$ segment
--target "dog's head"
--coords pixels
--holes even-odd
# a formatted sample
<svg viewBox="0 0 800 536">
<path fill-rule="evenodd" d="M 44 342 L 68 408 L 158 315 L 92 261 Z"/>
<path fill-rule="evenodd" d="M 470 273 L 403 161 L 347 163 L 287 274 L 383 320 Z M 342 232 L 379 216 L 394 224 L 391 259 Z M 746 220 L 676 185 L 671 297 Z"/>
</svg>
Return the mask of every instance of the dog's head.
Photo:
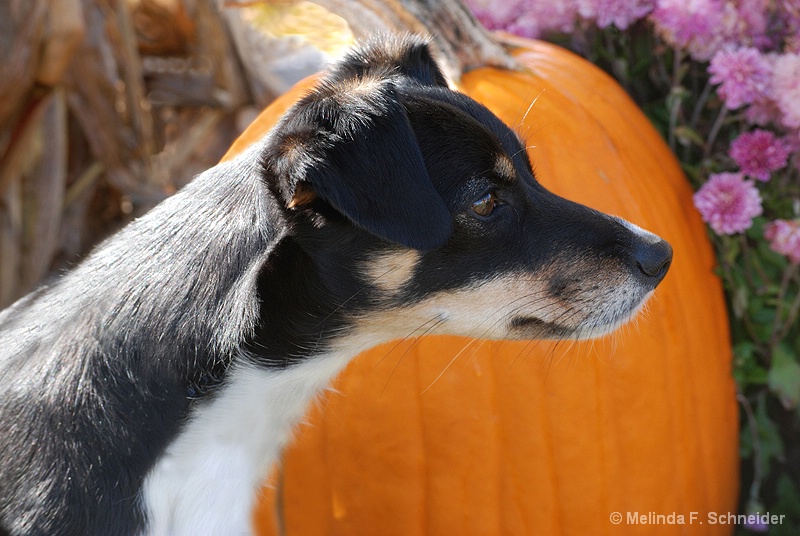
<svg viewBox="0 0 800 536">
<path fill-rule="evenodd" d="M 292 108 L 271 132 L 262 158 L 265 176 L 290 226 L 284 257 L 303 256 L 307 261 L 288 261 L 299 285 L 296 299 L 318 311 L 320 326 L 332 316 L 349 316 L 343 323 L 382 339 L 425 333 L 448 333 L 484 338 L 587 338 L 606 334 L 633 316 L 663 278 L 671 262 L 671 248 L 665 241 L 629 223 L 566 200 L 546 191 L 535 179 L 524 145 L 513 131 L 480 104 L 448 88 L 425 43 L 416 39 L 392 39 L 362 47 L 331 69 L 319 86 Z M 311 303 L 319 293 L 327 296 L 328 304 Z M 267 300 L 281 299 L 270 290 Z"/>
</svg>

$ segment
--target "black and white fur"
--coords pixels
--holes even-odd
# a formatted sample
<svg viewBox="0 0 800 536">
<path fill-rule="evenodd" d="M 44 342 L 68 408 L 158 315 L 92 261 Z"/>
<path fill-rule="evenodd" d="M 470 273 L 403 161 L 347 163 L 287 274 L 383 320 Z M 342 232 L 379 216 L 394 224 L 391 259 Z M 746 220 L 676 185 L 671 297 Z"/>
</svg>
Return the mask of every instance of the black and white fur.
<svg viewBox="0 0 800 536">
<path fill-rule="evenodd" d="M 606 334 L 633 316 L 667 272 L 672 250 L 663 240 L 628 223 L 554 196 L 537 183 L 519 138 L 487 110 L 464 95 L 449 90 L 425 43 L 413 38 L 392 38 L 366 45 L 332 68 L 318 87 L 292 108 L 266 137 L 234 160 L 218 165 L 98 247 L 81 265 L 0 313 L 0 533 L 7 535 L 149 535 L 248 534 L 254 494 L 310 401 L 359 352 L 384 341 L 426 333 L 446 333 L 485 338 L 587 338 Z"/>
</svg>

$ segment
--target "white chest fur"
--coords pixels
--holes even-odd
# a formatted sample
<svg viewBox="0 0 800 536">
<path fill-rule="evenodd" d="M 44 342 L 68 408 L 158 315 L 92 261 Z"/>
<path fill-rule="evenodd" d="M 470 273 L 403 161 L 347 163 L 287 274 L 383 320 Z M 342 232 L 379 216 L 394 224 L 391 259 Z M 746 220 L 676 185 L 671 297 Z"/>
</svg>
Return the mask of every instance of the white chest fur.
<svg viewBox="0 0 800 536">
<path fill-rule="evenodd" d="M 254 498 L 270 467 L 291 435 L 292 427 L 303 415 L 308 404 L 348 362 L 352 354 L 343 352 L 311 358 L 305 362 L 285 370 L 265 370 L 250 366 L 242 366 L 231 372 L 230 380 L 213 400 L 197 409 L 178 437 L 173 441 L 148 476 L 143 487 L 143 505 L 147 518 L 147 536 L 248 535 L 252 533 L 251 516 Z"/>
</svg>

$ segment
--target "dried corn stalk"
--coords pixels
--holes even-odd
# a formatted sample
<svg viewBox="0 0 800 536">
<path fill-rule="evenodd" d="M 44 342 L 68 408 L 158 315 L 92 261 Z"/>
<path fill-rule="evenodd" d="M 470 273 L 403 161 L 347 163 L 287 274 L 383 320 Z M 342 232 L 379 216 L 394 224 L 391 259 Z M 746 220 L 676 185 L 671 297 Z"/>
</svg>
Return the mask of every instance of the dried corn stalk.
<svg viewBox="0 0 800 536">
<path fill-rule="evenodd" d="M 295 79 L 319 68 L 325 55 L 290 76 L 272 64 L 276 58 L 285 60 L 295 48 L 293 40 L 277 40 L 267 31 L 254 30 L 253 23 L 271 24 L 285 9 L 250 2 L 247 8 L 214 0 L 8 0 L 0 3 L 0 308 L 26 293 L 51 272 L 74 262 L 102 237 L 149 208 L 218 160 L 258 107 L 265 105 Z"/>
</svg>

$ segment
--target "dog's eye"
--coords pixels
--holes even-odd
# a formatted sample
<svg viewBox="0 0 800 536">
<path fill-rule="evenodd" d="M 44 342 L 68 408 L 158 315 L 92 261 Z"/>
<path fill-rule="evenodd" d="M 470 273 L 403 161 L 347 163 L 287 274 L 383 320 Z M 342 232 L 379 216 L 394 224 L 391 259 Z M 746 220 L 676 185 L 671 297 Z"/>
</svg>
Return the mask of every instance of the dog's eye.
<svg viewBox="0 0 800 536">
<path fill-rule="evenodd" d="M 498 203 L 498 201 L 494 192 L 488 192 L 483 196 L 472 204 L 471 208 L 477 215 L 485 217 L 490 215 Z"/>
</svg>

